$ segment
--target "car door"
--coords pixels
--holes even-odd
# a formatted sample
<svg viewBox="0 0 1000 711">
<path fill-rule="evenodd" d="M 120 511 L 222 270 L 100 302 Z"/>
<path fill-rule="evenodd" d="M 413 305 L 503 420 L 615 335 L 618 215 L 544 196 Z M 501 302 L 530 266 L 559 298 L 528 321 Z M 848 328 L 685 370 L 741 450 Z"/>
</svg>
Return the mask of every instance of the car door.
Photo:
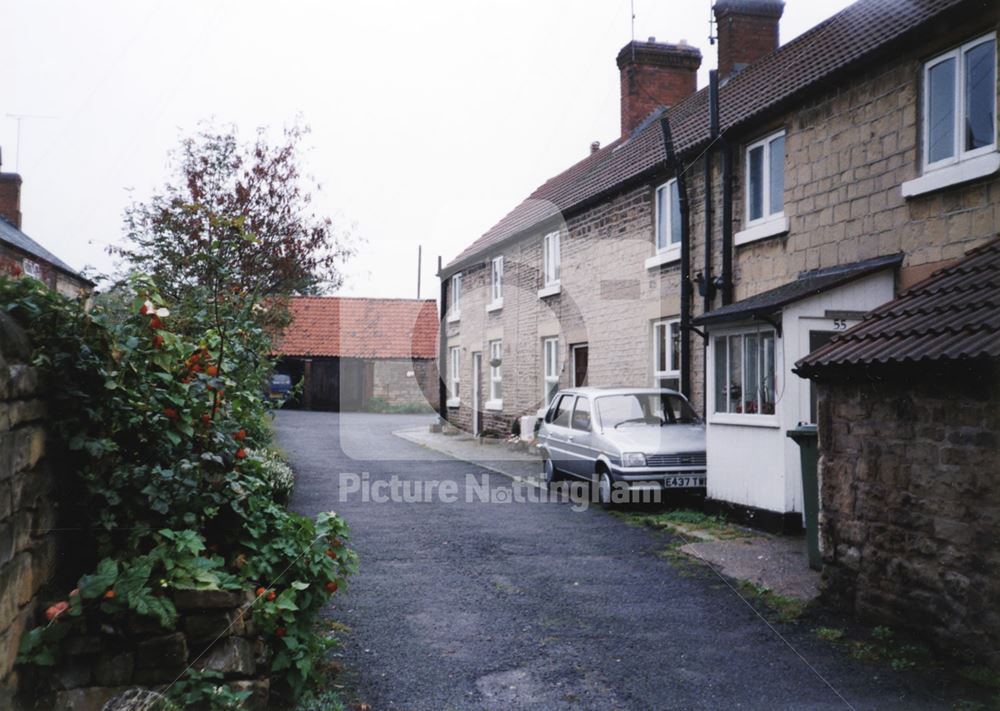
<svg viewBox="0 0 1000 711">
<path fill-rule="evenodd" d="M 556 396 L 554 403 L 547 414 L 546 430 L 547 434 L 546 447 L 552 460 L 557 468 L 562 471 L 573 473 L 573 455 L 569 448 L 571 443 L 572 432 L 570 428 L 572 409 L 575 398 L 574 394 L 562 394 Z"/>
<path fill-rule="evenodd" d="M 567 449 L 572 455 L 570 466 L 571 473 L 581 477 L 589 477 L 595 472 L 595 454 L 592 447 L 592 411 L 590 399 L 585 396 L 581 395 L 576 398 L 570 422 Z"/>
</svg>

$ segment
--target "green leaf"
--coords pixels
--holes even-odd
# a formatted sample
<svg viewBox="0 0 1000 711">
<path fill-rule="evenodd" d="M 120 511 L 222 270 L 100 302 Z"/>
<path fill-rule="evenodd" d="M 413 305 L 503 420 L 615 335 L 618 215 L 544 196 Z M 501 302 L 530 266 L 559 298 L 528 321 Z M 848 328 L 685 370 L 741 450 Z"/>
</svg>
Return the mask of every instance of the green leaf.
<svg viewBox="0 0 1000 711">
<path fill-rule="evenodd" d="M 80 579 L 79 586 L 81 596 L 86 599 L 91 599 L 99 597 L 108 589 L 112 587 L 118 576 L 118 562 L 110 558 L 105 558 L 99 564 L 96 572 L 90 575 L 85 575 Z"/>
<path fill-rule="evenodd" d="M 309 587 L 309 583 L 304 582 L 300 581 L 294 581 L 291 583 L 291 587 L 299 591 L 307 589 Z"/>
</svg>

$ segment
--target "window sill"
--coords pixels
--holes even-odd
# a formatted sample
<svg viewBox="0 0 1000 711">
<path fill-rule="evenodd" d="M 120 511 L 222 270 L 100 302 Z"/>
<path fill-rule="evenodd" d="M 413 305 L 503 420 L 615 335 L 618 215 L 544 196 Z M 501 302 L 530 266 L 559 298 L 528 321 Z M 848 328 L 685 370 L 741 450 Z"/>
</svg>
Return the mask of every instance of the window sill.
<svg viewBox="0 0 1000 711">
<path fill-rule="evenodd" d="M 446 323 L 455 323 L 460 321 L 460 313 L 454 313 L 448 315 L 446 319 Z"/>
<path fill-rule="evenodd" d="M 765 222 L 760 223 L 738 232 L 734 236 L 734 244 L 738 246 L 789 232 L 789 221 L 787 217 L 782 216 L 769 219 Z"/>
<path fill-rule="evenodd" d="M 494 411 L 501 411 L 503 408 L 503 403 L 502 399 L 496 399 L 494 400 L 487 400 L 484 404 L 484 409 Z"/>
<path fill-rule="evenodd" d="M 502 309 L 503 305 L 503 297 L 490 303 L 486 307 L 486 312 L 489 313 L 498 311 Z"/>
<path fill-rule="evenodd" d="M 680 250 L 678 246 L 675 248 L 668 248 L 661 251 L 651 257 L 646 259 L 644 263 L 645 269 L 652 269 L 662 265 L 679 261 L 680 257 Z"/>
<path fill-rule="evenodd" d="M 970 181 L 996 173 L 1000 168 L 1000 153 L 995 152 L 968 159 L 946 167 L 930 171 L 915 179 L 902 183 L 901 189 L 903 198 L 910 198 Z"/>
<path fill-rule="evenodd" d="M 561 284 L 558 282 L 548 285 L 538 291 L 537 295 L 539 299 L 555 295 L 560 294 L 561 290 Z"/>
<path fill-rule="evenodd" d="M 730 413 L 716 413 L 711 415 L 708 421 L 711 424 L 715 424 L 780 429 L 780 424 L 777 415 L 753 415 Z"/>
<path fill-rule="evenodd" d="M 461 404 L 460 398 L 450 398 L 446 400 L 446 406 L 449 408 L 459 408 Z"/>
</svg>

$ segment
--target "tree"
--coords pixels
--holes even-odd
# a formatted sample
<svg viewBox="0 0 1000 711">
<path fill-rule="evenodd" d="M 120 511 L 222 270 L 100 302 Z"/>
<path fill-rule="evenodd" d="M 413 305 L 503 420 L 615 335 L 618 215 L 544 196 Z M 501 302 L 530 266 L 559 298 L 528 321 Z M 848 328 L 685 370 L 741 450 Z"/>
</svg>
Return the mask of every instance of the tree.
<svg viewBox="0 0 1000 711">
<path fill-rule="evenodd" d="M 316 215 L 311 208 L 312 192 L 319 187 L 300 173 L 300 144 L 309 130 L 297 125 L 284 131 L 283 141 L 272 146 L 261 128 L 253 142 L 241 143 L 233 126 L 220 129 L 204 125 L 194 136 L 183 140 L 179 150 L 172 155 L 174 177 L 146 203 L 132 204 L 124 215 L 129 245 L 112 249 L 134 270 L 149 274 L 165 296 L 181 303 L 194 292 L 239 292 L 255 301 L 266 297 L 318 292 L 339 287 L 343 278 L 338 268 L 353 252 L 349 235 L 336 231 L 330 219 Z"/>
</svg>

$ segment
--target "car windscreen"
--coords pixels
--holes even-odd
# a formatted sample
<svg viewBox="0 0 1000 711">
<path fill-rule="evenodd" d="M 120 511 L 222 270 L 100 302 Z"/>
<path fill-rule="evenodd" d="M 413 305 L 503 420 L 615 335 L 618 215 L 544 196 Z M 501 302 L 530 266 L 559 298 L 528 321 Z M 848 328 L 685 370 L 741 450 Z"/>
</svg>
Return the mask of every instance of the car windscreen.
<svg viewBox="0 0 1000 711">
<path fill-rule="evenodd" d="M 698 417 L 685 399 L 679 395 L 664 393 L 637 393 L 599 397 L 595 402 L 602 426 L 606 429 L 635 424 L 667 425 L 674 424 L 690 424 L 699 422 Z"/>
</svg>

